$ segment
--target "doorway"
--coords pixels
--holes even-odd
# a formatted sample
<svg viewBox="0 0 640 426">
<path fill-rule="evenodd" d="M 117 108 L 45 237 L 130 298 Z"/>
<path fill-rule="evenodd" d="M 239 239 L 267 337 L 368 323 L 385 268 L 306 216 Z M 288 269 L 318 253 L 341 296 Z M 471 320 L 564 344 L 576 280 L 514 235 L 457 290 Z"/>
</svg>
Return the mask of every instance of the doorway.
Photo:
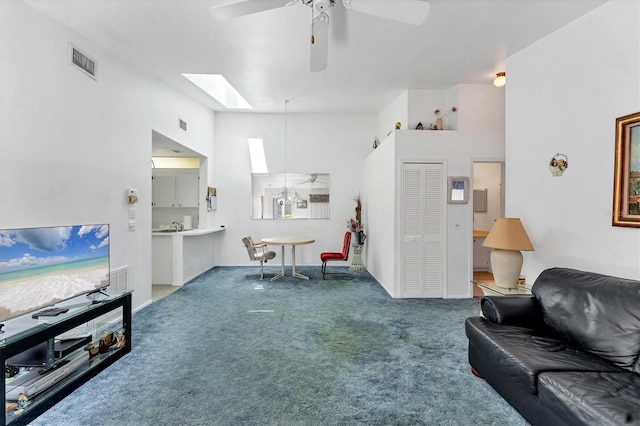
<svg viewBox="0 0 640 426">
<path fill-rule="evenodd" d="M 152 129 L 151 172 L 152 180 L 152 228 L 148 230 L 152 235 L 152 303 L 171 294 L 181 287 L 169 285 L 163 280 L 158 283 L 157 275 L 167 275 L 166 269 L 162 265 L 172 264 L 174 259 L 162 257 L 167 254 L 155 244 L 166 239 L 162 237 L 157 241 L 153 235 L 153 229 L 165 227 L 177 222 L 188 228 L 200 226 L 200 220 L 202 211 L 199 200 L 205 189 L 201 183 L 207 181 L 206 157 L 170 138 Z M 188 218 L 191 225 L 184 225 Z M 163 269 L 163 273 L 156 272 Z"/>
<path fill-rule="evenodd" d="M 505 180 L 504 161 L 474 161 L 473 166 L 473 245 L 472 251 L 474 280 L 493 280 L 489 258 L 492 250 L 482 245 L 486 236 L 497 218 L 504 217 L 505 205 Z M 474 296 L 482 294 L 481 290 L 474 285 Z"/>
</svg>

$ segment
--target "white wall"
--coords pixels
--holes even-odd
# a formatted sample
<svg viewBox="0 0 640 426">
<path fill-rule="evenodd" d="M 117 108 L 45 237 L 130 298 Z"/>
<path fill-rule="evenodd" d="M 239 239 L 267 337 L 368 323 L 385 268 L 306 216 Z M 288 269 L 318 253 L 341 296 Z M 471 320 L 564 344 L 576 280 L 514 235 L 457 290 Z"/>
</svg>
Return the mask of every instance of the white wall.
<svg viewBox="0 0 640 426">
<path fill-rule="evenodd" d="M 405 129 L 415 129 L 419 122 L 423 124 L 424 128 L 428 128 L 430 124 L 435 125 L 437 117 L 434 110 L 440 110 L 439 116 L 443 118 L 445 130 L 457 130 L 456 119 L 458 113 L 450 113 L 451 107 L 457 106 L 454 93 L 458 90 L 427 90 L 413 89 L 408 91 L 408 125 L 402 127 Z"/>
<path fill-rule="evenodd" d="M 17 1 L 1 1 L 0 9 L 0 228 L 95 223 L 111 223 L 111 268 L 130 266 L 129 285 L 135 290 L 133 297 L 134 309 L 151 301 L 151 147 L 153 129 L 206 156 L 213 155 L 214 114 L 208 109 L 178 94 L 167 86 L 128 68 L 100 47 L 24 3 Z M 68 42 L 73 43 L 98 61 L 98 81 L 94 81 L 68 64 Z M 135 206 L 137 213 L 137 232 L 127 231 L 128 209 L 125 194 L 126 187 L 138 188 L 140 201 Z M 190 123 L 190 133 L 183 133 L 177 126 L 178 115 Z"/>
<path fill-rule="evenodd" d="M 404 92 L 377 114 L 376 121 L 375 134 L 381 142 L 388 137 L 390 131 L 395 130 L 395 123 L 400 122 L 403 129 L 408 129 L 409 117 L 408 105 L 409 99 L 409 91 L 404 91 Z"/>
<path fill-rule="evenodd" d="M 369 150 L 374 137 L 374 115 L 288 114 L 287 123 L 287 172 L 302 173 L 330 173 L 330 219 L 267 220 L 251 219 L 251 170 L 247 138 L 263 138 L 269 172 L 284 172 L 284 114 L 216 113 L 216 176 L 218 188 L 218 202 L 217 221 L 227 228 L 221 239 L 224 249 L 216 254 L 219 265 L 254 265 L 249 259 L 241 240 L 244 235 L 251 235 L 255 241 L 263 237 L 285 235 L 309 235 L 316 239 L 315 244 L 297 247 L 296 254 L 296 264 L 320 265 L 320 252 L 341 250 L 343 237 L 348 219 L 354 216 L 355 199 L 362 189 L 363 164 L 365 155 Z M 280 250 L 276 247 L 278 255 L 274 265 L 280 265 Z M 290 264 L 290 250 L 286 250 L 285 261 Z"/>
<path fill-rule="evenodd" d="M 506 212 L 508 216 L 521 217 L 536 251 L 525 253 L 523 272 L 531 283 L 543 269 L 555 266 L 571 267 L 636 279 L 640 278 L 640 229 L 611 227 L 615 126 L 616 117 L 640 111 L 640 32 L 637 25 L 640 20 L 640 1 L 611 1 L 507 59 L 507 77 Z M 562 177 L 552 177 L 547 163 L 557 152 L 568 156 L 569 167 Z"/>
<path fill-rule="evenodd" d="M 396 235 L 396 185 L 395 136 L 403 130 L 394 132 L 386 138 L 380 146 L 368 155 L 363 166 L 364 174 L 362 201 L 362 220 L 365 225 L 365 232 L 368 236 L 362 256 L 368 271 L 386 290 L 391 295 L 395 295 L 395 276 L 396 270 L 395 263 L 396 249 L 395 245 Z"/>
<path fill-rule="evenodd" d="M 501 209 L 501 198 L 502 184 L 501 180 L 502 172 L 502 163 L 492 163 L 474 163 L 473 174 L 473 185 L 474 189 L 487 189 L 487 212 L 474 212 L 474 228 L 480 230 L 489 231 L 492 227 L 496 219 L 503 216 Z"/>
<path fill-rule="evenodd" d="M 399 292 L 397 261 L 389 256 L 389 239 L 397 246 L 398 217 L 394 215 L 380 215 L 379 211 L 385 211 L 388 196 L 377 199 L 378 185 L 384 190 L 394 191 L 394 204 L 400 201 L 402 161 L 440 162 L 444 164 L 446 176 L 473 176 L 473 161 L 502 161 L 504 157 L 504 91 L 491 85 L 458 85 L 446 91 L 410 91 L 404 99 L 409 102 L 408 109 L 420 109 L 447 102 L 458 108 L 454 118 L 459 130 L 441 131 L 400 130 L 383 140 L 380 147 L 365 159 L 365 175 L 370 176 L 382 166 L 387 168 L 389 161 L 380 157 L 387 156 L 394 161 L 393 182 L 368 179 L 365 183 L 365 202 L 371 218 L 365 263 L 368 269 L 392 296 L 397 296 Z M 446 209 L 446 227 L 447 267 L 445 289 L 445 298 L 471 297 L 473 226 L 473 206 L 471 201 L 467 204 L 447 204 Z M 400 109 L 397 99 L 388 108 Z M 378 120 L 384 118 L 379 114 Z M 390 232 L 394 233 L 391 239 Z"/>
</svg>

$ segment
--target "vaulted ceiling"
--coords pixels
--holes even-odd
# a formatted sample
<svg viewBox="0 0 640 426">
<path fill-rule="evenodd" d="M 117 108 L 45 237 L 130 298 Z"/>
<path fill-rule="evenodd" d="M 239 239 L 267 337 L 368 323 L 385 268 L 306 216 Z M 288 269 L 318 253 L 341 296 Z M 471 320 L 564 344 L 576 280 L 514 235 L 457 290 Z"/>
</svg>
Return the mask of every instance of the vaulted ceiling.
<svg viewBox="0 0 640 426">
<path fill-rule="evenodd" d="M 203 93 L 180 73 L 221 73 L 258 112 L 283 112 L 283 100 L 290 99 L 289 112 L 358 113 L 377 113 L 405 89 L 445 89 L 459 83 L 490 84 L 498 71 L 505 71 L 505 58 L 603 4 L 606 0 L 430 0 L 430 13 L 423 25 L 415 26 L 347 10 L 339 0 L 330 11 L 330 40 L 327 70 L 315 73 L 309 72 L 309 49 L 311 9 L 302 3 L 227 20 L 215 19 L 211 13 L 211 7 L 221 2 L 213 0 L 89 0 L 27 0 L 26 2 L 101 45 L 130 66 L 142 70 L 217 111 L 226 111 L 224 107 Z"/>
</svg>

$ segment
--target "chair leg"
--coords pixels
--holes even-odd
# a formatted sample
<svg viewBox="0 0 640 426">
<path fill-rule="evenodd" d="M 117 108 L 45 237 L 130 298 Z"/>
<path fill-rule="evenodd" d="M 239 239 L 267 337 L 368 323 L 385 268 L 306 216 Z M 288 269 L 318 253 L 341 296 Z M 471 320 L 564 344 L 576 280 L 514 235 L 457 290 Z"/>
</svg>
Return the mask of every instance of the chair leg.
<svg viewBox="0 0 640 426">
<path fill-rule="evenodd" d="M 263 280 L 263 261 L 260 261 L 260 280 Z"/>
<path fill-rule="evenodd" d="M 322 264 L 322 269 L 321 267 L 323 277 L 323 281 L 325 279 L 326 263 L 326 262 L 325 260 Z"/>
</svg>

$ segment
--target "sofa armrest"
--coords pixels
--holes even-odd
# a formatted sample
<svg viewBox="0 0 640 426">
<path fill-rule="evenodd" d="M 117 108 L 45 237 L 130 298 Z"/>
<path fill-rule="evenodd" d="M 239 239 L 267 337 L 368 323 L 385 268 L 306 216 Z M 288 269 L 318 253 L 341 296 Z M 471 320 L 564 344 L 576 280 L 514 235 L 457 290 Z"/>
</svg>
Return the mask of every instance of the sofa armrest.
<svg viewBox="0 0 640 426">
<path fill-rule="evenodd" d="M 486 296 L 481 299 L 481 308 L 483 315 L 488 321 L 493 323 L 537 329 L 543 325 L 543 321 L 542 312 L 535 296 L 515 296 L 511 297 L 493 296 Z"/>
</svg>

